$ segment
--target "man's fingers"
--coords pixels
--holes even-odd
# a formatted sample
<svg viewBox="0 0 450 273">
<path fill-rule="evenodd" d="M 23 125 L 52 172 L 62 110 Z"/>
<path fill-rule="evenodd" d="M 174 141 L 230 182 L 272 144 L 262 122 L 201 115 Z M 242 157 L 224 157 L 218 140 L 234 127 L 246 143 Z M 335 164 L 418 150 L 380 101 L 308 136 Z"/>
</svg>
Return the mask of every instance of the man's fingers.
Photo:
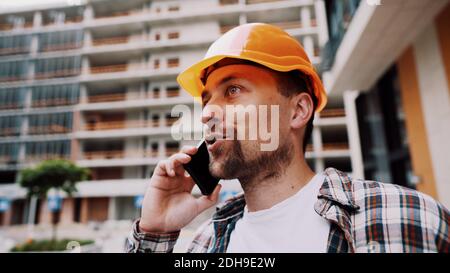
<svg viewBox="0 0 450 273">
<path fill-rule="evenodd" d="M 198 213 L 200 213 L 216 204 L 218 200 L 221 187 L 221 186 L 222 185 L 218 184 L 211 195 L 207 196 L 204 196 L 204 195 L 196 199 L 197 204 L 198 208 Z"/>
<path fill-rule="evenodd" d="M 184 153 L 178 153 L 173 155 L 167 160 L 166 166 L 167 174 L 172 177 L 176 176 L 177 174 L 179 175 L 183 175 L 184 173 L 184 168 L 180 165 L 188 163 L 191 159 L 192 158 L 188 155 Z"/>
<path fill-rule="evenodd" d="M 191 155 L 192 155 L 196 153 L 198 148 L 194 146 L 188 145 L 186 145 L 181 148 L 181 153 L 185 153 Z"/>
</svg>

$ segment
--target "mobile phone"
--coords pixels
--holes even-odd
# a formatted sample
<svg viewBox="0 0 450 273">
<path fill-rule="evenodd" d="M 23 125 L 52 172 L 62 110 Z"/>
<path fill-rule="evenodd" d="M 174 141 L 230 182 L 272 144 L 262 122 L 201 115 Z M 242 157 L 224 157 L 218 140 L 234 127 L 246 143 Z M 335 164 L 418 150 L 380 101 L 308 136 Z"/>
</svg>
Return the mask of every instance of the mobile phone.
<svg viewBox="0 0 450 273">
<path fill-rule="evenodd" d="M 214 190 L 220 180 L 212 175 L 209 170 L 209 166 L 210 160 L 209 155 L 206 144 L 204 140 L 199 143 L 197 151 L 194 155 L 191 156 L 191 160 L 186 164 L 183 164 L 184 168 L 189 174 L 197 185 L 203 195 L 210 195 Z"/>
</svg>

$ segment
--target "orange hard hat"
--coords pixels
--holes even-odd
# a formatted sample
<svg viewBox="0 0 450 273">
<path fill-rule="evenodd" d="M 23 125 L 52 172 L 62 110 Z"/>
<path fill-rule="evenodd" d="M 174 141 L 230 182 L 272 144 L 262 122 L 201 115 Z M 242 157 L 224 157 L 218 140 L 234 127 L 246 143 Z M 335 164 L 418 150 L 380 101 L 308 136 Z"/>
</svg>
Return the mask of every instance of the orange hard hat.
<svg viewBox="0 0 450 273">
<path fill-rule="evenodd" d="M 280 28 L 269 24 L 259 23 L 250 23 L 238 26 L 230 30 L 213 43 L 209 48 L 205 56 L 202 60 L 188 68 L 178 75 L 177 80 L 180 85 L 183 88 L 194 97 L 200 97 L 204 87 L 202 80 L 206 69 L 225 58 L 231 58 L 251 61 L 262 65 L 276 71 L 285 72 L 297 70 L 308 76 L 313 87 L 313 93 L 317 99 L 317 103 L 316 112 L 320 112 L 325 106 L 327 101 L 327 95 L 320 78 L 314 68 L 306 53 L 300 43 L 286 32 Z"/>
</svg>

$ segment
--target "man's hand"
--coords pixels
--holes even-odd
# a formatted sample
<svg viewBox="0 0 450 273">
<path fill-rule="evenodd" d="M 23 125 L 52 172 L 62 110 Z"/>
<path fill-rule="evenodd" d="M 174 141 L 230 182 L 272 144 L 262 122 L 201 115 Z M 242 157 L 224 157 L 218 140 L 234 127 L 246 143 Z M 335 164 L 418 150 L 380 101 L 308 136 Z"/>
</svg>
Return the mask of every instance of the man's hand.
<svg viewBox="0 0 450 273">
<path fill-rule="evenodd" d="M 208 196 L 194 197 L 191 193 L 195 183 L 191 177 L 185 175 L 185 170 L 182 165 L 187 163 L 191 160 L 191 156 L 197 152 L 197 148 L 193 146 L 184 146 L 179 153 L 173 155 L 167 159 L 159 162 L 156 167 L 145 194 L 142 206 L 142 212 L 139 227 L 143 232 L 166 233 L 180 230 L 188 224 L 197 216 L 202 212 L 217 203 L 221 185 L 217 186 L 212 194 Z"/>
</svg>

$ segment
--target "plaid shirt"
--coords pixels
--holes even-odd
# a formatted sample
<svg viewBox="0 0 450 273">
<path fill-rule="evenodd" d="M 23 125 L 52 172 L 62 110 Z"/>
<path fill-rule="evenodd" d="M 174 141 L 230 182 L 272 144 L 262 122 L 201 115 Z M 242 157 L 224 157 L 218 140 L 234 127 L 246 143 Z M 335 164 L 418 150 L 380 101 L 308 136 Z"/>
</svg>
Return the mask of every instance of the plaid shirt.
<svg viewBox="0 0 450 273">
<path fill-rule="evenodd" d="M 329 235 L 327 248 L 329 252 L 450 252 L 449 224 L 450 220 L 450 213 L 445 207 L 428 196 L 419 192 L 391 184 L 352 179 L 344 173 L 333 168 L 329 168 L 324 171 L 325 179 L 319 193 L 315 208 L 316 212 L 330 222 L 331 226 Z M 218 208 L 212 219 L 201 226 L 187 252 L 217 253 L 226 252 L 231 234 L 237 222 L 243 215 L 245 200 L 242 194 L 227 201 L 223 206 Z M 164 234 L 139 233 L 137 220 L 134 224 L 133 231 L 128 238 L 125 247 L 126 252 L 171 252 L 177 240 L 179 232 Z"/>
</svg>

